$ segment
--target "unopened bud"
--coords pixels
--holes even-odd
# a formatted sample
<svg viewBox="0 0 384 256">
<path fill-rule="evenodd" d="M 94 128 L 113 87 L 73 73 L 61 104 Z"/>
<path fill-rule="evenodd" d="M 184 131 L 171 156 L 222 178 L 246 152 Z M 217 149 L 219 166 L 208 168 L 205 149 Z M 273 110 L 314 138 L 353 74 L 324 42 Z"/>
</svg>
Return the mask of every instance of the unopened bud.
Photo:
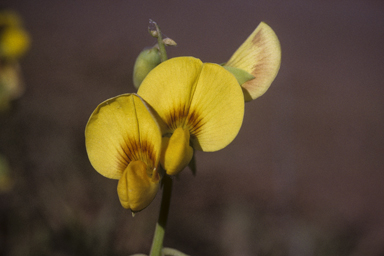
<svg viewBox="0 0 384 256">
<path fill-rule="evenodd" d="M 133 82 L 136 89 L 138 89 L 140 85 L 149 72 L 159 64 L 161 63 L 161 60 L 159 50 L 155 47 L 153 48 L 146 49 L 141 52 L 137 58 L 134 66 L 133 77 Z"/>
<path fill-rule="evenodd" d="M 158 31 L 158 27 L 155 21 L 154 21 L 150 19 L 149 22 L 148 31 L 153 38 L 154 36 L 156 39 L 159 35 Z"/>
<path fill-rule="evenodd" d="M 150 35 L 153 37 L 157 38 L 158 36 L 158 32 L 155 30 L 149 30 Z"/>
</svg>

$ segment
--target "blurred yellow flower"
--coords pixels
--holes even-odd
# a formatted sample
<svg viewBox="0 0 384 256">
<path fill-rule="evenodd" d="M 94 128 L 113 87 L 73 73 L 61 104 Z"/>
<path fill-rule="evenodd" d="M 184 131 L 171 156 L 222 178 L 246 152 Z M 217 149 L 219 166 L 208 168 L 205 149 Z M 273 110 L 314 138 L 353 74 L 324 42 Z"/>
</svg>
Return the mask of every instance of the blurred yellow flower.
<svg viewBox="0 0 384 256">
<path fill-rule="evenodd" d="M 11 61 L 16 60 L 23 56 L 29 48 L 30 44 L 30 39 L 29 35 L 22 26 L 22 22 L 20 16 L 16 13 L 12 11 L 8 10 L 0 11 L 0 25 L 1 29 L 0 36 L 0 58 L 7 61 Z"/>
<path fill-rule="evenodd" d="M 13 11 L 9 10 L 2 10 L 0 13 L 0 111 L 4 111 L 8 110 L 12 101 L 13 100 L 20 97 L 24 91 L 24 86 L 20 67 L 18 59 L 24 55 L 28 49 L 30 44 L 30 39 L 28 33 L 23 29 L 21 17 Z"/>
<path fill-rule="evenodd" d="M 244 112 L 244 99 L 242 91 L 235 77 L 228 71 L 220 65 L 209 63 L 203 63 L 198 59 L 191 57 L 179 57 L 165 61 L 152 70 L 143 81 L 137 93 L 156 111 L 158 121 L 161 127 L 163 136 L 163 148 L 160 162 L 169 175 L 175 175 L 185 168 L 192 159 L 194 149 L 205 151 L 216 151 L 225 147 L 236 137 L 242 124 Z"/>
<path fill-rule="evenodd" d="M 86 126 L 85 132 L 86 146 L 89 159 L 96 171 L 108 178 L 119 180 L 117 190 L 120 201 L 124 208 L 129 209 L 133 212 L 139 211 L 147 207 L 154 198 L 159 188 L 159 182 L 161 178 L 158 167 L 159 163 L 161 147 L 161 134 L 160 129 L 156 121 L 150 112 L 145 102 L 138 96 L 134 94 L 125 94 L 105 101 L 98 106 L 92 114 Z"/>
<path fill-rule="evenodd" d="M 245 76 L 245 80 L 240 83 L 242 87 L 245 101 L 250 101 L 259 97 L 267 91 L 279 71 L 281 59 L 281 50 L 279 41 L 273 30 L 265 23 L 261 22 L 257 28 L 253 32 L 224 65 L 228 70 L 235 74 L 235 73 L 240 74 L 243 79 Z"/>
</svg>

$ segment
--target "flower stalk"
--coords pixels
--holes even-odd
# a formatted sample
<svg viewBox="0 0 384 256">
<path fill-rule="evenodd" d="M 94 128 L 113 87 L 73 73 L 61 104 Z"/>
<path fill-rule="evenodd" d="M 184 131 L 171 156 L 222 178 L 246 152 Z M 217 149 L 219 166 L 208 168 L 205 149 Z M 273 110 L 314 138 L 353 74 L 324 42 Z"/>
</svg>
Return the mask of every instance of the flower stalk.
<svg viewBox="0 0 384 256">
<path fill-rule="evenodd" d="M 168 216 L 171 196 L 172 188 L 172 184 L 173 182 L 170 176 L 166 175 L 163 178 L 163 191 L 161 203 L 159 216 L 155 231 L 151 249 L 150 254 L 150 256 L 160 256 L 163 254 L 161 254 L 163 247 L 163 243 Z"/>
<path fill-rule="evenodd" d="M 162 34 L 159 27 L 155 21 L 151 20 L 150 19 L 149 30 L 150 34 L 154 37 L 156 37 L 158 41 L 158 45 L 160 53 L 161 62 L 168 60 L 164 42 L 162 36 Z"/>
</svg>

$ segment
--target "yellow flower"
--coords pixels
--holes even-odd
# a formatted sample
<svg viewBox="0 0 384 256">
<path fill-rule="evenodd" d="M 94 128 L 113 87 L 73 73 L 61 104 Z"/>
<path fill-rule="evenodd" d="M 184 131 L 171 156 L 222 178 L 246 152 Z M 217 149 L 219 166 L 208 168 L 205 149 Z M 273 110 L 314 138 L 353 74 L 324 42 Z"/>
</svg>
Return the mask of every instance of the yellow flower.
<svg viewBox="0 0 384 256">
<path fill-rule="evenodd" d="M 244 97 L 245 101 L 250 101 L 259 97 L 265 93 L 275 78 L 280 68 L 281 56 L 281 50 L 279 41 L 273 30 L 265 23 L 261 22 L 257 28 L 253 32 L 246 40 L 236 51 L 228 61 L 228 62 L 224 64 L 231 72 L 235 73 L 239 71 L 245 71 L 254 77 L 254 79 L 247 78 L 245 83 L 240 83 L 243 89 Z"/>
<path fill-rule="evenodd" d="M 98 106 L 92 114 L 87 124 L 85 132 L 86 146 L 88 156 L 93 167 L 101 174 L 108 178 L 119 180 L 117 190 L 120 201 L 123 207 L 132 210 L 132 212 L 137 212 L 147 207 L 154 198 L 159 188 L 159 182 L 161 178 L 159 171 L 159 163 L 162 139 L 160 129 L 156 121 L 148 109 L 147 105 L 140 97 L 135 94 L 125 94 L 105 101 Z"/>
<path fill-rule="evenodd" d="M 174 175 L 181 171 L 190 161 L 193 155 L 193 148 L 205 151 L 216 151 L 225 147 L 235 138 L 241 126 L 244 113 L 244 103 L 242 91 L 235 77 L 228 71 L 220 65 L 209 63 L 204 64 L 198 59 L 190 57 L 179 57 L 163 62 L 151 71 L 143 81 L 138 92 L 140 96 L 133 94 L 124 94 L 108 100 L 100 104 L 92 114 L 87 124 L 85 132 L 87 153 L 92 165 L 98 172 L 106 177 L 119 180 L 117 190 L 122 206 L 135 212 L 142 210 L 152 201 L 158 190 L 161 177 L 158 166 L 160 161 L 168 175 Z"/>
<path fill-rule="evenodd" d="M 160 162 L 169 175 L 175 175 L 187 166 L 193 155 L 193 149 L 205 151 L 216 151 L 225 147 L 236 137 L 242 124 L 244 112 L 244 99 L 242 91 L 235 77 L 228 71 L 220 65 L 209 63 L 203 63 L 198 59 L 191 57 L 179 57 L 165 61 L 152 70 L 143 81 L 139 88 L 138 93 L 156 112 L 163 134 L 163 148 Z"/>
</svg>

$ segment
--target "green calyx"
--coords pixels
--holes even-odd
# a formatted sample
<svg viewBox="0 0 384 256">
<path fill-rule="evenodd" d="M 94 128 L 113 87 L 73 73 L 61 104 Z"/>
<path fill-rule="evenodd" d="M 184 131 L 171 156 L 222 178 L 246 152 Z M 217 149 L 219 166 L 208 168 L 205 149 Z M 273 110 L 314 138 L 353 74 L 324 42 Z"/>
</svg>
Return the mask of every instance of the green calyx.
<svg viewBox="0 0 384 256">
<path fill-rule="evenodd" d="M 244 84 L 246 82 L 251 80 L 255 78 L 253 75 L 242 69 L 237 68 L 233 67 L 227 66 L 224 65 L 223 67 L 234 75 L 240 85 Z"/>
</svg>

